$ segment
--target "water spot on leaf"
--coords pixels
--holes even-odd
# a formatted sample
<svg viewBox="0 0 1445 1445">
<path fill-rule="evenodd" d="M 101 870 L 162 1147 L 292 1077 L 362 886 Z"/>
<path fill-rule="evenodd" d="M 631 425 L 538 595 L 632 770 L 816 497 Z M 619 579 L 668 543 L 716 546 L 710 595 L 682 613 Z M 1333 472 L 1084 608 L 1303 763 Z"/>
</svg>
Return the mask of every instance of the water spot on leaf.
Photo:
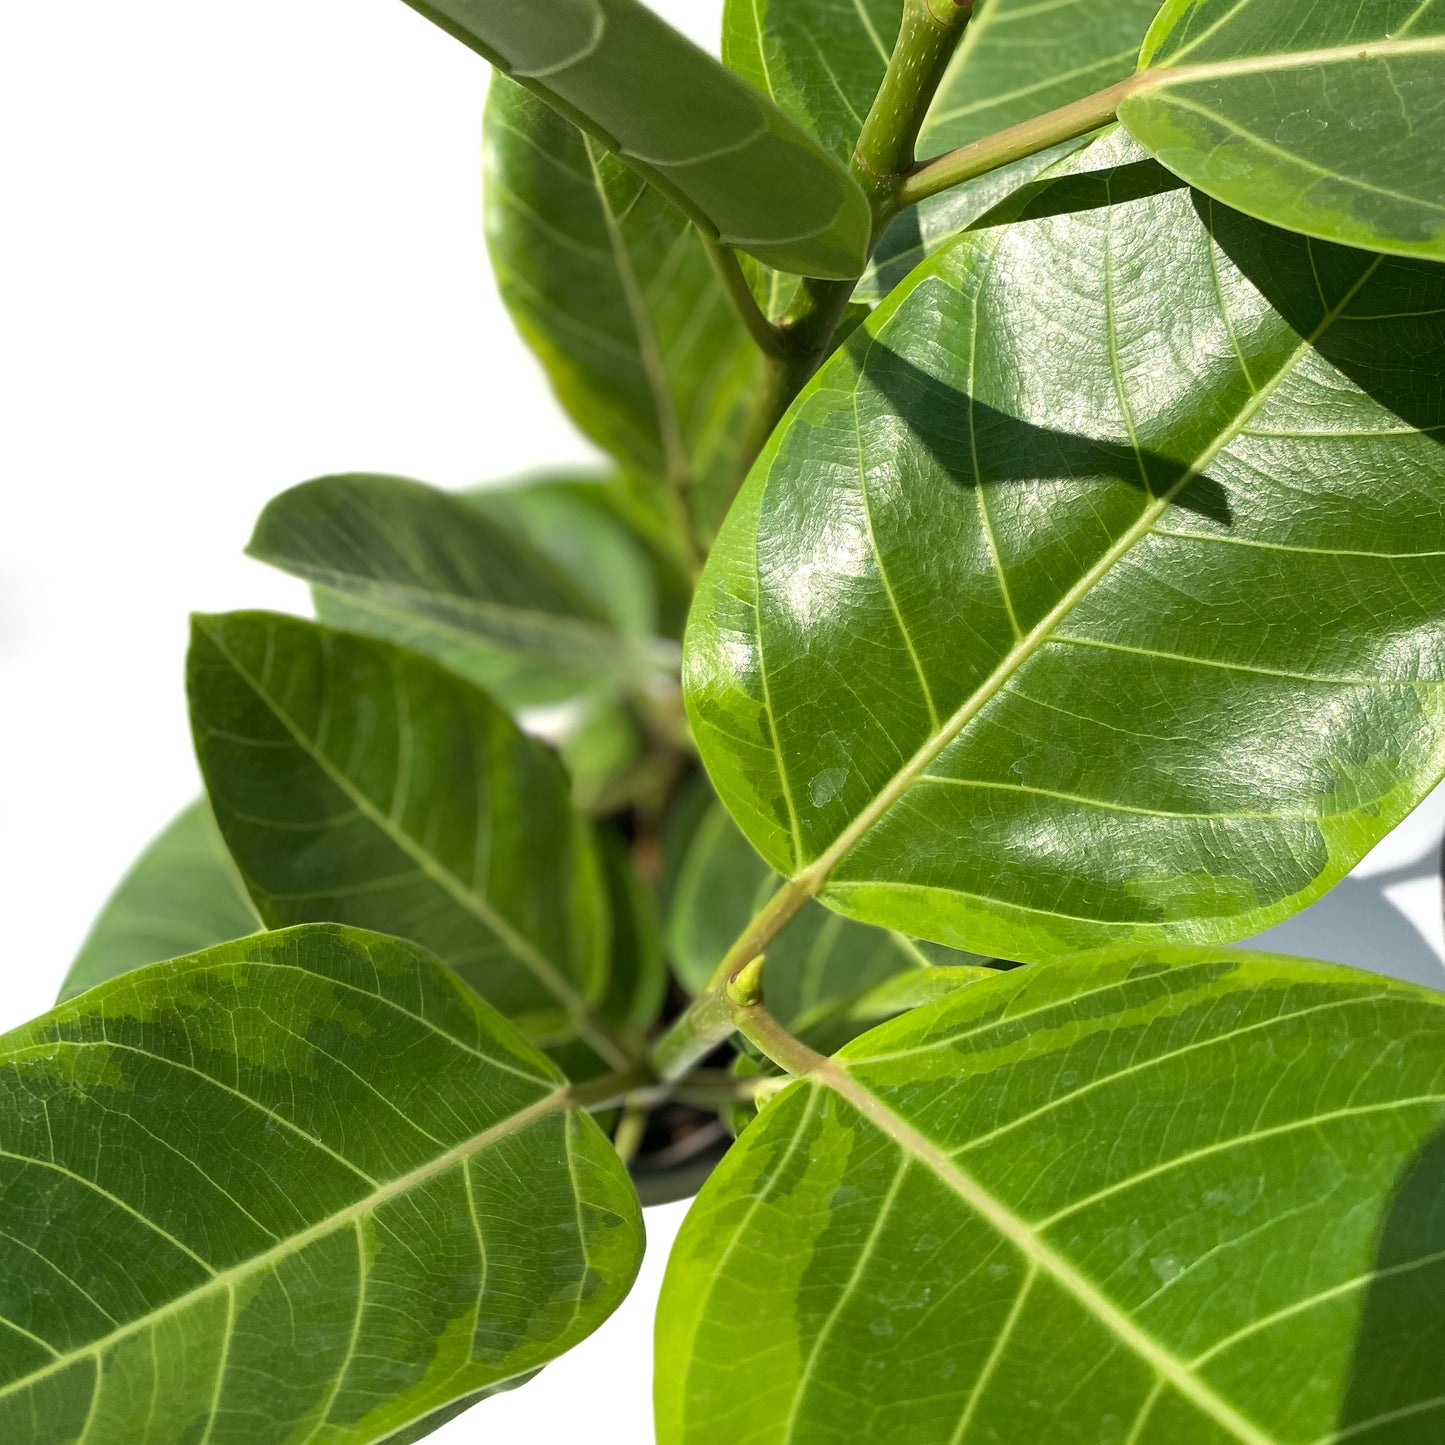
<svg viewBox="0 0 1445 1445">
<path fill-rule="evenodd" d="M 1175 1255 L 1167 1254 L 1155 1258 L 1150 1261 L 1151 1268 L 1157 1277 L 1166 1284 L 1178 1277 L 1183 1271 L 1184 1265 Z"/>
<path fill-rule="evenodd" d="M 809 785 L 809 797 L 815 807 L 820 808 L 825 806 L 839 794 L 847 780 L 848 770 L 842 767 L 837 767 L 824 770 L 813 777 Z"/>
<path fill-rule="evenodd" d="M 1297 145 L 1318 136 L 1328 128 L 1328 120 L 1323 116 L 1304 110 L 1298 110 L 1285 115 L 1278 122 L 1275 129 L 1275 141 L 1282 145 Z"/>
</svg>

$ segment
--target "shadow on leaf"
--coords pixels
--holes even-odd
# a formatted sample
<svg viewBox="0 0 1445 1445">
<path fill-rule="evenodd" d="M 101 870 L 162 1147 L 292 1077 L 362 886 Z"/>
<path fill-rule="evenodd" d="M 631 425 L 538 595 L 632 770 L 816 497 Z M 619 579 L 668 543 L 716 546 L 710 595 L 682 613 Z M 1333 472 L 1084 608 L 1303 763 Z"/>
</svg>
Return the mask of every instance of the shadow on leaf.
<svg viewBox="0 0 1445 1445">
<path fill-rule="evenodd" d="M 1425 1142 L 1402 1172 L 1384 1218 L 1356 1333 L 1347 1390 L 1333 1438 L 1365 1445 L 1433 1445 L 1445 1437 L 1445 1342 L 1445 1160 L 1445 1130 Z"/>
</svg>

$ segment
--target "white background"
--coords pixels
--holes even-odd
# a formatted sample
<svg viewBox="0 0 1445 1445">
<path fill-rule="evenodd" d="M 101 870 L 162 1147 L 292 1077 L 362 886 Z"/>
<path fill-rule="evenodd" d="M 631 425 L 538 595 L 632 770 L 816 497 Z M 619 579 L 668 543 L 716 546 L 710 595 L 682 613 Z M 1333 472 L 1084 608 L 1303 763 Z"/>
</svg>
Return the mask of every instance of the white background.
<svg viewBox="0 0 1445 1445">
<path fill-rule="evenodd" d="M 44 1010 L 103 897 L 144 843 L 196 792 L 181 682 L 188 611 L 257 606 L 305 610 L 302 587 L 240 556 L 253 519 L 269 496 L 309 476 L 353 469 L 392 471 L 452 486 L 587 458 L 495 299 L 482 252 L 477 139 L 486 65 L 395 0 L 253 0 L 246 6 L 197 5 L 194 0 L 77 0 L 0 8 L 0 794 L 0 865 L 6 930 L 0 961 L 0 1028 Z M 432 1437 L 446 1444 L 546 1445 L 585 1430 L 592 1445 L 638 1445 L 649 1438 L 650 1319 L 658 1282 L 681 1207 L 648 1213 L 651 1247 L 640 1288 L 604 1330 L 524 1390 L 488 1403 Z M 1445 986 L 1436 865 L 1445 795 L 1426 805 L 1334 895 L 1273 935 L 1272 946 L 1364 964 Z M 704 44 L 716 34 L 721 0 L 652 0 Z"/>
</svg>

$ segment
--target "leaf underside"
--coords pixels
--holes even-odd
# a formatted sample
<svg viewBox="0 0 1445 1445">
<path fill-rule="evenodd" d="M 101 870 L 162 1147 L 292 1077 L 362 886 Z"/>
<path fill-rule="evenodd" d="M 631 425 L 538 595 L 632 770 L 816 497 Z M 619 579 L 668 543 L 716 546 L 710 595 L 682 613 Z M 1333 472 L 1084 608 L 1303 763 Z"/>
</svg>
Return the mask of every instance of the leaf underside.
<svg viewBox="0 0 1445 1445">
<path fill-rule="evenodd" d="M 790 119 L 636 0 L 448 0 L 408 0 L 409 4 L 561 111 L 673 199 L 709 233 L 780 270 L 822 277 L 855 277 L 866 260 L 871 222 L 868 203 L 848 172 Z"/>
<path fill-rule="evenodd" d="M 66 976 L 58 998 L 62 1002 L 130 970 L 252 934 L 263 926 L 231 861 L 207 803 L 202 798 L 176 817 L 149 845 L 111 895 Z"/>
<path fill-rule="evenodd" d="M 511 708 L 556 702 L 588 690 L 613 689 L 645 676 L 658 662 L 649 650 L 655 607 L 641 551 L 619 528 L 580 501 L 567 505 L 556 483 L 534 484 L 570 531 L 608 531 L 583 553 L 581 574 L 604 572 L 623 605 L 610 606 L 527 535 L 508 512 L 527 508 L 531 485 L 499 490 L 498 497 L 456 495 L 403 478 L 351 474 L 311 480 L 277 496 L 263 510 L 247 549 L 249 555 L 312 583 L 322 618 L 338 627 L 388 639 L 434 658 Z"/>
<path fill-rule="evenodd" d="M 1445 1428 L 1440 1360 L 1445 1344 L 1445 1002 L 1439 995 L 1343 969 L 1276 957 L 1171 949 L 1154 956 L 1085 960 L 1003 974 L 869 1033 L 768 1105 L 704 1188 L 679 1237 L 663 1288 L 656 1381 L 659 1445 L 855 1445 L 968 1445 L 995 1440 L 1064 1445 L 1324 1445 L 1335 1440 L 1427 1445 Z"/>
<path fill-rule="evenodd" d="M 1140 83 L 1119 107 L 1119 119 L 1171 170 L 1220 201 L 1291 230 L 1380 251 L 1445 260 L 1445 0 L 1380 0 L 1353 6 L 1330 0 L 1170 0 L 1151 30 L 1141 58 Z"/>
<path fill-rule="evenodd" d="M 1240 938 L 1292 913 L 1325 891 L 1424 796 L 1443 771 L 1445 557 L 1445 268 L 1324 245 L 1272 230 L 1186 190 L 1117 131 L 1077 159 L 1090 170 L 1046 185 L 1016 223 L 967 235 L 923 265 L 804 391 L 758 463 L 710 557 L 688 633 L 684 676 L 696 737 L 715 787 L 754 844 L 779 872 L 827 879 L 824 901 L 854 916 L 984 954 L 1035 961 L 1098 945 Z"/>
<path fill-rule="evenodd" d="M 636 1198 L 607 1140 L 587 1117 L 564 1108 L 561 1075 L 477 997 L 414 946 L 344 928 L 316 926 L 245 940 L 125 975 L 0 1040 L 0 1191 L 7 1221 L 0 1237 L 0 1438 L 21 1445 L 275 1445 L 416 1440 L 466 1404 L 521 1380 L 601 1324 L 633 1282 L 643 1238 Z"/>
</svg>

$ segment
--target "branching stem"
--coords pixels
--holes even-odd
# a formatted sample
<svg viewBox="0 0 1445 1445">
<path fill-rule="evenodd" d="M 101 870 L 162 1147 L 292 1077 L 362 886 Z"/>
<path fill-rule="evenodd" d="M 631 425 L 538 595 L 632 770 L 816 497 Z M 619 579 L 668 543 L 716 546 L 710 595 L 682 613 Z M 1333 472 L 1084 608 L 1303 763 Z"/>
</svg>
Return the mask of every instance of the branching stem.
<svg viewBox="0 0 1445 1445">
<path fill-rule="evenodd" d="M 860 132 L 851 170 L 872 202 L 874 245 L 899 207 L 901 192 L 911 174 L 919 132 L 971 13 L 971 0 L 905 0 L 901 27 L 884 78 Z M 651 1060 L 658 1078 L 666 1084 L 680 1079 L 739 1028 L 740 1004 L 728 996 L 728 985 L 762 955 L 770 942 L 826 880 L 815 870 L 783 884 L 728 950 L 708 986 L 652 1049 Z M 758 456 L 786 410 L 828 354 L 857 282 L 809 280 L 804 280 L 789 314 L 775 325 L 758 311 L 758 318 L 784 341 L 784 350 L 770 354 L 769 376 L 755 406 L 751 456 Z M 740 282 L 753 309 L 757 306 L 734 257 L 714 257 L 732 293 Z"/>
<path fill-rule="evenodd" d="M 956 3 L 952 0 L 905 0 L 899 35 L 884 77 L 861 130 L 853 159 L 853 172 L 872 202 L 875 219 L 874 242 L 897 209 L 896 192 L 914 165 L 916 144 L 934 97 L 972 12 L 970 3 Z"/>
<path fill-rule="evenodd" d="M 1132 77 L 1116 85 L 986 137 L 914 167 L 895 193 L 899 206 L 906 207 L 1007 164 L 1084 135 L 1113 121 L 1118 105 L 1136 82 Z"/>
<path fill-rule="evenodd" d="M 652 1050 L 652 1065 L 661 1081 L 679 1080 L 735 1031 L 734 1006 L 727 993 L 729 983 L 763 954 L 768 945 L 811 896 L 806 887 L 794 882 L 783 884 L 733 944 L 716 969 L 708 985 Z"/>
<path fill-rule="evenodd" d="M 869 198 L 873 213 L 873 246 L 899 208 L 898 195 L 912 169 L 918 134 L 972 11 L 970 0 L 906 0 L 900 30 L 884 77 L 861 130 L 849 170 Z M 784 352 L 771 356 L 767 379 L 755 405 L 748 452 L 755 459 L 792 402 L 832 349 L 833 340 L 857 283 L 857 278 L 843 281 L 804 280 L 787 315 L 771 327 L 784 341 Z"/>
</svg>

